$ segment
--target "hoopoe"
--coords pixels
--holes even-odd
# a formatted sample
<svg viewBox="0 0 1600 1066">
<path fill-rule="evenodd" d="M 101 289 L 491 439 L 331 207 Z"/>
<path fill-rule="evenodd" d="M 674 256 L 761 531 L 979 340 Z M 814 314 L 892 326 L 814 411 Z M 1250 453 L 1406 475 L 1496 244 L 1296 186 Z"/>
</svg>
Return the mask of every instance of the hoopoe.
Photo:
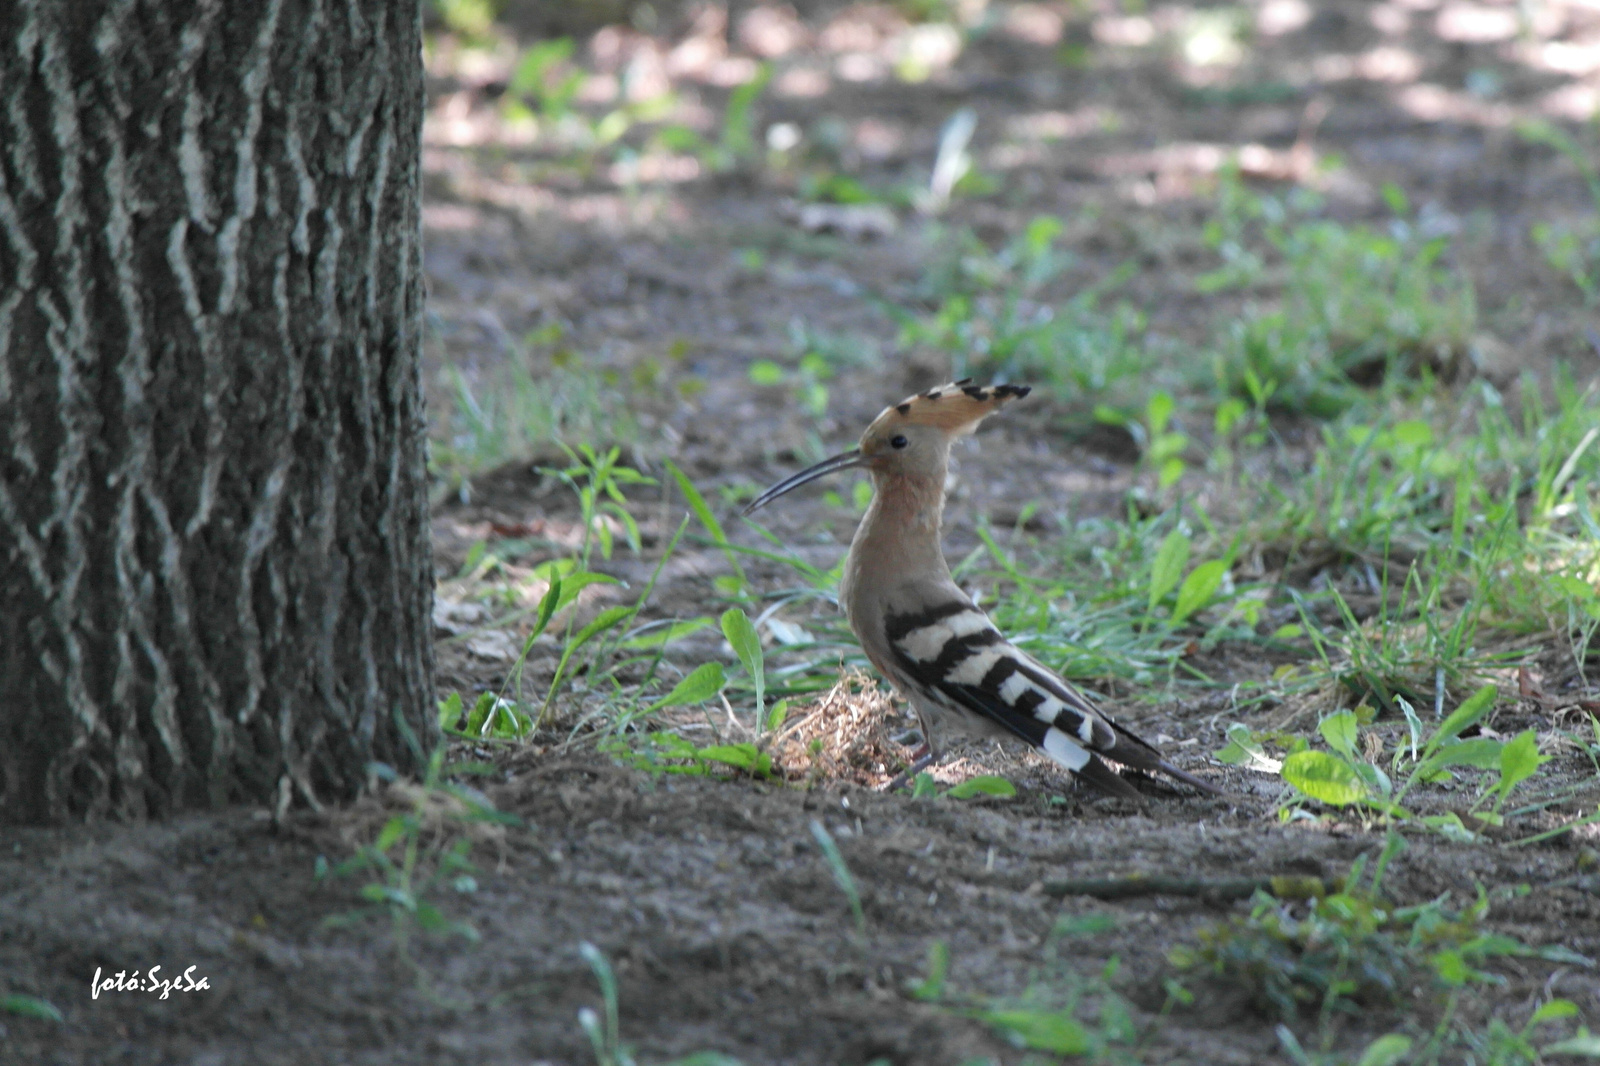
<svg viewBox="0 0 1600 1066">
<path fill-rule="evenodd" d="M 1031 391 L 1029 387 L 1005 384 L 984 388 L 963 380 L 921 393 L 884 410 L 864 432 L 857 447 L 808 468 L 769 488 L 743 510 L 746 515 L 796 488 L 826 474 L 861 467 L 871 474 L 876 491 L 850 546 L 840 586 L 840 604 L 867 657 L 916 709 L 929 752 L 912 770 L 937 758 L 936 731 L 952 726 L 964 734 L 1017 736 L 1101 791 L 1136 799 L 1140 795 L 1100 757 L 1144 771 L 1159 771 L 1210 793 L 1219 789 L 1170 765 L 1157 748 L 1118 724 L 1075 687 L 1010 643 L 954 581 L 942 552 L 940 534 L 949 451 L 955 438 L 972 432 L 984 418 Z"/>
</svg>

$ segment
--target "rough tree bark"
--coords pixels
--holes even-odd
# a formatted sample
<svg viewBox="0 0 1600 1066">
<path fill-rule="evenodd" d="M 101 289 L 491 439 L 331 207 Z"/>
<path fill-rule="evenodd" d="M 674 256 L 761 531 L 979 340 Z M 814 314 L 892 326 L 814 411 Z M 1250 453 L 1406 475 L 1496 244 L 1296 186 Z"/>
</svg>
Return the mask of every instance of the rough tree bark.
<svg viewBox="0 0 1600 1066">
<path fill-rule="evenodd" d="M 0 692 L 0 822 L 161 816 L 180 808 L 347 798 L 364 783 L 370 760 L 409 770 L 433 730 L 431 594 L 419 349 L 421 298 L 418 195 L 423 97 L 419 0 L 14 0 L 0 4 Z"/>
</svg>

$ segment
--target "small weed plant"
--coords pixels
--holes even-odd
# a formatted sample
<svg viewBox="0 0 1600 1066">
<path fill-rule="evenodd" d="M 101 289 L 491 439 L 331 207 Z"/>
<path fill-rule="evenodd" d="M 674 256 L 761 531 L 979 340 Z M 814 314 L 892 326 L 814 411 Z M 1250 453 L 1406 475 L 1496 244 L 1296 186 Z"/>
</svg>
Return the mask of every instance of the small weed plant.
<svg viewBox="0 0 1600 1066">
<path fill-rule="evenodd" d="M 908 987 L 912 998 L 984 1023 L 1016 1047 L 1053 1056 L 1081 1056 L 1087 1062 L 1124 1064 L 1142 1061 L 1140 1051 L 1159 1026 L 1160 1017 L 1143 1026 L 1136 1022 L 1134 1008 L 1117 988 L 1121 962 L 1114 956 L 1096 970 L 1084 973 L 1076 963 L 1082 940 L 1115 929 L 1115 919 L 1106 914 L 1064 915 L 1057 920 L 1045 944 L 1043 963 L 1031 970 L 1025 992 L 1015 996 L 995 996 L 959 992 L 950 986 L 951 957 L 947 944 L 938 940 L 930 947 L 926 976 Z M 1161 1017 L 1189 996 L 1176 982 L 1168 982 L 1168 1000 L 1161 1013 Z"/>
<path fill-rule="evenodd" d="M 1217 755 L 1221 761 L 1278 771 L 1290 790 L 1279 812 L 1282 819 L 1315 818 L 1314 807 L 1362 811 L 1379 819 L 1423 828 L 1460 842 L 1473 842 L 1483 833 L 1506 826 L 1506 805 L 1514 790 L 1532 779 L 1550 757 L 1541 753 L 1537 732 L 1528 728 L 1505 740 L 1495 735 L 1464 736 L 1493 711 L 1496 689 L 1491 685 L 1478 690 L 1430 732 L 1424 727 L 1421 716 L 1403 698 L 1396 698 L 1406 720 L 1406 734 L 1387 759 L 1382 758 L 1383 741 L 1378 733 L 1362 728 L 1373 720 L 1373 711 L 1365 706 L 1324 716 L 1317 729 L 1328 749 L 1312 749 L 1303 736 L 1282 737 L 1289 750 L 1282 762 L 1266 757 L 1259 739 L 1244 727 L 1231 727 L 1229 745 Z M 1446 783 L 1478 770 L 1473 799 L 1458 809 L 1423 816 L 1405 804 L 1418 785 Z M 1569 831 L 1600 819 L 1599 813 L 1526 838 L 1531 842 Z"/>
<path fill-rule="evenodd" d="M 388 818 L 373 841 L 359 848 L 355 855 L 332 867 L 320 855 L 316 864 L 316 879 L 349 877 L 364 873 L 370 878 L 360 891 L 364 906 L 326 919 L 326 925 L 345 926 L 380 916 L 390 917 L 403 957 L 412 929 L 428 934 L 450 934 L 476 941 L 479 935 L 469 923 L 449 918 L 433 899 L 444 890 L 463 896 L 477 891 L 476 870 L 469 857 L 477 830 L 518 824 L 517 817 L 495 810 L 485 795 L 451 778 L 488 769 L 476 764 L 446 765 L 443 746 L 433 752 L 423 781 L 407 787 L 390 777 L 391 792 L 407 800 L 411 809 Z"/>
<path fill-rule="evenodd" d="M 1216 755 L 1224 763 L 1278 771 L 1290 790 L 1280 811 L 1281 818 L 1315 817 L 1310 807 L 1364 810 L 1378 817 L 1429 829 L 1455 840 L 1475 841 L 1476 830 L 1504 824 L 1503 810 L 1513 790 L 1531 779 L 1549 757 L 1540 753 L 1537 733 L 1529 728 L 1508 739 L 1487 735 L 1465 736 L 1493 711 L 1497 693 L 1495 685 L 1483 686 L 1430 731 L 1409 701 L 1395 699 L 1406 720 L 1406 734 L 1387 759 L 1382 759 L 1383 740 L 1378 733 L 1366 729 L 1376 715 L 1370 707 L 1340 710 L 1321 719 L 1317 730 L 1327 749 L 1313 749 L 1302 735 L 1284 734 L 1276 738 L 1289 748 L 1281 762 L 1266 755 L 1261 738 L 1238 724 L 1229 729 L 1229 744 Z M 1484 772 L 1474 800 L 1463 810 L 1423 816 L 1404 805 L 1417 786 L 1448 781 L 1470 769 Z"/>
<path fill-rule="evenodd" d="M 1485 927 L 1492 899 L 1480 886 L 1474 901 L 1461 911 L 1448 908 L 1446 896 L 1415 906 L 1396 906 L 1386 901 L 1381 888 L 1387 865 L 1404 847 L 1403 838 L 1392 831 L 1369 876 L 1365 855 L 1355 861 L 1339 892 L 1303 901 L 1282 899 L 1258 891 L 1249 912 L 1202 932 L 1197 946 L 1175 948 L 1168 957 L 1180 974 L 1208 976 L 1246 990 L 1259 1010 L 1280 1020 L 1279 1041 L 1295 1062 L 1310 1063 L 1349 1061 L 1332 1055 L 1340 1019 L 1364 1012 L 1405 1012 L 1417 1032 L 1395 1032 L 1368 1046 L 1361 1062 L 1437 1062 L 1443 1049 L 1482 1038 L 1456 1023 L 1456 1006 L 1465 988 L 1501 982 L 1491 969 L 1497 960 L 1517 956 L 1589 968 L 1593 962 L 1563 946 L 1531 946 Z M 1536 1010 L 1520 1034 L 1501 1025 L 1499 1035 L 1528 1040 L 1535 1026 L 1576 1015 L 1576 1007 L 1559 998 Z M 1317 1051 L 1308 1052 L 1290 1026 L 1310 1016 L 1316 1018 Z M 1431 1032 L 1418 1025 L 1418 1009 L 1438 1011 L 1439 1022 Z M 1569 1046 L 1593 1040 L 1581 1031 Z M 1529 891 L 1524 886 L 1503 891 L 1516 895 Z M 1538 1061 L 1534 1058 L 1489 1061 Z"/>
</svg>

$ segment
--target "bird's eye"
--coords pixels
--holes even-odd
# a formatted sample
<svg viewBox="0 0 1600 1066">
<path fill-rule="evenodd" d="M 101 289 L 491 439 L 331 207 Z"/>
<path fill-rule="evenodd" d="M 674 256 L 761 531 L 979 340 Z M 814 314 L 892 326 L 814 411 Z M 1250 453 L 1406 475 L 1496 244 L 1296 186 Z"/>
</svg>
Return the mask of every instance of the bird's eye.
<svg viewBox="0 0 1600 1066">
<path fill-rule="evenodd" d="M 903 435 L 897 435 L 890 440 L 891 447 L 895 449 L 904 449 L 908 444 L 908 439 Z"/>
</svg>

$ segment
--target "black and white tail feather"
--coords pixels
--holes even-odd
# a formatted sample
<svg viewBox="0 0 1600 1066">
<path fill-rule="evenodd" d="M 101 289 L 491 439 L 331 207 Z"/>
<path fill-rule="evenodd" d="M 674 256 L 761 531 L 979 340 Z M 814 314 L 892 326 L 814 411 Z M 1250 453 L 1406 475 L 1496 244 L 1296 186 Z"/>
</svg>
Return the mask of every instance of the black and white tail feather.
<svg viewBox="0 0 1600 1066">
<path fill-rule="evenodd" d="M 984 613 L 965 598 L 886 618 L 886 634 L 894 659 L 894 671 L 902 689 L 952 712 L 974 714 L 1030 744 L 1091 785 L 1110 794 L 1139 799 L 1139 793 L 1101 758 L 1139 770 L 1164 774 L 1209 793 L 1220 793 L 1216 787 L 1167 763 L 1158 750 L 1099 710 L 1080 691 L 1007 641 Z"/>
</svg>

